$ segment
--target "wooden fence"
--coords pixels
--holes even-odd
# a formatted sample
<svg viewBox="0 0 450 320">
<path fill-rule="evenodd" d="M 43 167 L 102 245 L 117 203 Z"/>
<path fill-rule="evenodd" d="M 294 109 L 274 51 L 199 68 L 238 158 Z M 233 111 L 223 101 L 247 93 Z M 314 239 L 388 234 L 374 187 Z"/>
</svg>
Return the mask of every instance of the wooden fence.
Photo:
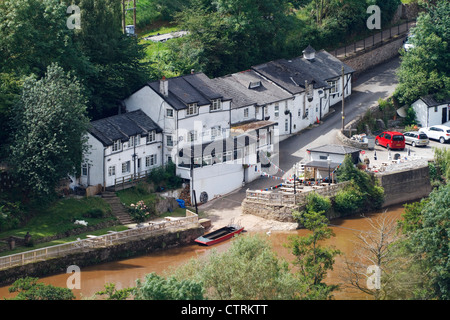
<svg viewBox="0 0 450 320">
<path fill-rule="evenodd" d="M 295 205 L 305 203 L 307 197 L 311 192 L 315 192 L 323 196 L 333 197 L 343 188 L 351 182 L 342 182 L 344 183 L 333 184 L 329 185 L 325 184 L 309 187 L 296 187 L 295 192 L 292 186 L 289 192 L 283 191 L 279 192 L 275 191 L 253 190 L 246 190 L 246 200 L 250 202 L 259 203 L 269 204 L 274 205 Z"/>
<path fill-rule="evenodd" d="M 111 231 L 108 234 L 99 236 L 91 236 L 87 239 L 80 240 L 64 244 L 52 246 L 25 252 L 2 257 L 0 257 L 0 270 L 12 267 L 63 256 L 69 254 L 99 248 L 103 248 L 134 239 L 147 236 L 158 231 L 165 230 L 176 227 L 181 227 L 198 223 L 198 216 L 190 210 L 186 210 L 186 216 L 181 218 L 154 223 L 149 223 L 140 227 L 118 232 Z"/>
</svg>

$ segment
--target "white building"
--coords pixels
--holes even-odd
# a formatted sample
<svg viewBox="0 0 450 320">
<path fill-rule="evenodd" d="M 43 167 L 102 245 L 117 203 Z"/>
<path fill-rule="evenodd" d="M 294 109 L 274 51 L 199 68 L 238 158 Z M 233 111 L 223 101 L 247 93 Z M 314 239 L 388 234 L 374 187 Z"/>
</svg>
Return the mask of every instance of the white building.
<svg viewBox="0 0 450 320">
<path fill-rule="evenodd" d="M 171 160 L 177 164 L 177 174 L 191 182 L 191 199 L 195 195 L 198 202 L 231 192 L 259 176 L 248 172 L 246 165 L 260 166 L 256 157 L 246 159 L 252 163 L 243 163 L 242 158 L 249 155 L 252 149 L 253 153 L 271 143 L 272 138 L 264 139 L 265 144 L 252 147 L 250 145 L 259 142 L 258 138 L 247 140 L 233 133 L 232 122 L 232 117 L 236 117 L 236 112 L 242 111 L 247 118 L 253 123 L 256 119 L 254 104 L 246 98 L 248 110 L 240 108 L 232 110 L 232 98 L 230 94 L 202 73 L 195 73 L 188 75 L 151 82 L 123 101 L 128 111 L 141 109 L 163 129 L 163 139 L 162 156 L 165 163 Z M 276 122 L 263 122 L 251 133 L 247 131 L 240 135 L 257 136 L 264 130 L 269 130 L 268 136 L 274 137 L 273 128 Z"/>
<path fill-rule="evenodd" d="M 443 101 L 437 101 L 432 95 L 428 95 L 420 98 L 412 104 L 412 108 L 413 108 L 416 114 L 416 119 L 422 127 L 429 127 L 435 125 L 440 125 L 450 121 L 450 98 L 446 99 Z"/>
<path fill-rule="evenodd" d="M 162 129 L 155 123 L 141 110 L 131 112 L 102 119 L 91 122 L 90 128 L 88 134 L 89 151 L 84 156 L 81 175 L 79 182 L 82 186 L 101 185 L 104 187 L 111 187 L 134 176 L 141 175 L 162 163 L 161 151 L 162 139 Z"/>
<path fill-rule="evenodd" d="M 351 81 L 354 70 L 324 50 L 317 52 L 309 45 L 303 52 L 303 56 L 288 60 L 284 59 L 269 62 L 253 67 L 254 70 L 268 80 L 287 91 L 293 96 L 293 100 L 288 106 L 291 115 L 290 122 L 293 134 L 322 119 L 322 117 L 328 113 L 330 107 L 341 101 L 343 95 L 346 97 L 350 95 L 352 91 Z M 342 69 L 344 66 L 344 75 L 342 78 Z"/>
</svg>

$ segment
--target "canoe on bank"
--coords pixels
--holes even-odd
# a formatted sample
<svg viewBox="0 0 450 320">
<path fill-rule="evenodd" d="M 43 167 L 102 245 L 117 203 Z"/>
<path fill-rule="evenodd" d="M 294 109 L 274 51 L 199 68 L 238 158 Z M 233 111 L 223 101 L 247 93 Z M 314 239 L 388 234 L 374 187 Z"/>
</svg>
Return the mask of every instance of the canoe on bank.
<svg viewBox="0 0 450 320">
<path fill-rule="evenodd" d="M 232 224 L 221 228 L 212 232 L 199 237 L 194 241 L 198 243 L 198 244 L 205 245 L 209 246 L 226 240 L 231 238 L 235 235 L 237 235 L 241 233 L 244 229 L 244 227 Z"/>
</svg>

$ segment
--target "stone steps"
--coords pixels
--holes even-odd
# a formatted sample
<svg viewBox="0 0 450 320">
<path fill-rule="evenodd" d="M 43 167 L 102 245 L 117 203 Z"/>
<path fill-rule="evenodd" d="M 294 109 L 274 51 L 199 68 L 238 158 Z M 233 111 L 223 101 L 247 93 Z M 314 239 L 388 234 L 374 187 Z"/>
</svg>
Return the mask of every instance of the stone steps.
<svg viewBox="0 0 450 320">
<path fill-rule="evenodd" d="M 113 214 L 119 221 L 122 225 L 130 224 L 134 223 L 134 222 L 128 212 L 126 207 L 121 203 L 119 198 L 118 198 L 114 192 L 109 192 L 107 191 L 102 193 L 102 197 L 110 206 Z"/>
</svg>

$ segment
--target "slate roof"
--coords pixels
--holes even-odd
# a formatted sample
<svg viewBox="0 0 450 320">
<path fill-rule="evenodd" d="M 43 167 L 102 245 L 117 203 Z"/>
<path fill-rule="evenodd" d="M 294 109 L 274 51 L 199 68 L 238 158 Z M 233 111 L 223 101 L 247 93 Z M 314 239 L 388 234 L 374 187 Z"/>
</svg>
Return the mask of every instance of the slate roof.
<svg viewBox="0 0 450 320">
<path fill-rule="evenodd" d="M 335 154 L 340 154 L 344 155 L 362 151 L 359 149 L 348 146 L 340 145 L 329 144 L 331 145 L 324 145 L 317 147 L 309 149 L 307 149 L 307 151 L 312 152 L 319 152 Z"/>
<path fill-rule="evenodd" d="M 215 79 L 214 83 L 228 94 L 233 97 L 233 108 L 236 108 L 252 104 L 256 104 L 260 106 L 288 99 L 294 99 L 291 94 L 272 83 L 259 76 L 254 70 L 247 70 L 245 71 L 236 73 Z"/>
<path fill-rule="evenodd" d="M 253 69 L 293 94 L 301 93 L 305 91 L 305 80 L 309 83 L 313 83 L 314 88 L 328 88 L 330 87 L 326 81 L 339 77 L 342 72 L 343 65 L 345 74 L 353 73 L 355 70 L 345 64 L 324 50 L 321 50 L 315 53 L 315 60 L 310 60 L 304 59 L 303 56 L 292 59 L 281 59 L 254 66 Z M 312 51 L 313 47 L 304 50 Z"/>
<path fill-rule="evenodd" d="M 214 87 L 212 80 L 207 77 L 204 73 L 194 73 L 196 74 L 191 74 L 167 79 L 169 93 L 167 97 L 163 96 L 160 92 L 160 81 L 149 82 L 148 85 L 172 106 L 176 110 L 186 109 L 188 104 L 196 103 L 200 106 L 210 104 L 212 100 L 219 99 L 226 100 L 230 100 L 231 96 L 225 96 L 223 92 Z"/>
<path fill-rule="evenodd" d="M 442 101 L 437 101 L 433 95 L 428 95 L 420 98 L 427 106 L 432 107 L 439 106 L 445 104 L 450 104 L 450 97 L 447 98 Z"/>
<path fill-rule="evenodd" d="M 114 141 L 119 140 L 123 142 L 129 140 L 131 136 L 139 134 L 142 136 L 146 136 L 151 131 L 155 131 L 159 134 L 163 130 L 150 118 L 140 109 L 138 110 L 93 121 L 90 124 L 89 132 L 105 146 L 113 145 Z"/>
</svg>

